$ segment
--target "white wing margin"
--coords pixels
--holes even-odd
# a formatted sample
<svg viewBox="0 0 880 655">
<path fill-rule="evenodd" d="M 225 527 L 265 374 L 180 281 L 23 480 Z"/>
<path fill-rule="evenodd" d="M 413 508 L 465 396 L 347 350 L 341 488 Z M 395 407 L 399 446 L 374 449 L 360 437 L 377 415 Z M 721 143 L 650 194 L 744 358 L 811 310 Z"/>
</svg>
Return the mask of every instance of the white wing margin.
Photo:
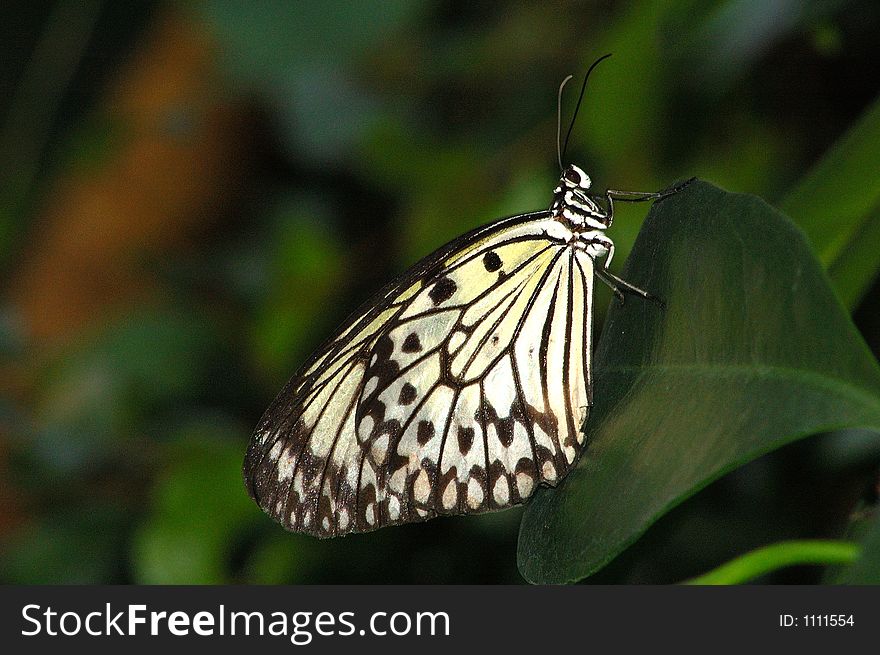
<svg viewBox="0 0 880 655">
<path fill-rule="evenodd" d="M 251 440 L 244 464 L 245 481 L 255 502 L 288 529 L 325 538 L 443 515 L 499 510 L 524 501 L 540 483 L 554 484 L 573 465 L 582 444 L 581 426 L 590 403 L 591 306 L 594 262 L 583 251 L 568 246 L 568 232 L 544 212 L 507 219 L 465 235 L 423 260 L 365 305 L 287 384 L 264 415 Z"/>
</svg>

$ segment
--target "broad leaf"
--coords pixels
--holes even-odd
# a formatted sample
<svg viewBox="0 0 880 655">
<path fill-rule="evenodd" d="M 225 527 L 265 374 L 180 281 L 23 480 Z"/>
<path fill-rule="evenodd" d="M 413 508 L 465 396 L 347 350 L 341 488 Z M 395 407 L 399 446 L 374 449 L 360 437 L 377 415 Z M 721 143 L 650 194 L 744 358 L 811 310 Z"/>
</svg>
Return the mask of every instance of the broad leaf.
<svg viewBox="0 0 880 655">
<path fill-rule="evenodd" d="M 554 489 L 541 489 L 524 513 L 519 540 L 518 564 L 523 575 L 531 582 L 556 583 L 580 580 L 602 567 L 667 511 L 727 471 L 798 438 L 833 429 L 858 426 L 880 430 L 880 369 L 836 297 L 802 234 L 788 219 L 756 197 L 730 194 L 700 181 L 652 208 L 624 270 L 625 279 L 662 297 L 665 307 L 631 298 L 610 308 L 595 357 L 594 407 L 585 427 L 589 443 L 576 468 Z"/>
</svg>

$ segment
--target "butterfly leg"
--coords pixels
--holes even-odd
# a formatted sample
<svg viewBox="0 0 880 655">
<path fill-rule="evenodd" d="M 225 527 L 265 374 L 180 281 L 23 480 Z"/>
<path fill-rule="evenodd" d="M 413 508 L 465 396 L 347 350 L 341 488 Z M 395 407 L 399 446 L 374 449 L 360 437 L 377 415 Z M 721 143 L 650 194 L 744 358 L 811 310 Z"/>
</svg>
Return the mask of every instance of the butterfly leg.
<svg viewBox="0 0 880 655">
<path fill-rule="evenodd" d="M 620 279 L 615 276 L 608 270 L 614 255 L 615 247 L 613 241 L 601 233 L 595 233 L 590 240 L 590 244 L 598 245 L 605 253 L 605 257 L 601 266 L 597 265 L 594 270 L 599 279 L 610 287 L 618 301 L 622 304 L 625 298 L 624 291 L 632 293 L 636 293 L 645 297 L 649 294 Z"/>
<path fill-rule="evenodd" d="M 621 305 L 625 303 L 625 296 L 622 290 L 611 280 L 606 277 L 604 277 L 600 272 L 601 269 L 596 268 L 595 271 L 596 276 L 611 289 L 615 297 Z"/>
<path fill-rule="evenodd" d="M 626 202 L 658 201 L 675 194 L 682 190 L 697 178 L 694 177 L 672 187 L 656 192 L 636 192 L 608 189 L 603 196 L 591 195 L 590 197 L 598 207 L 593 212 L 595 217 L 607 227 L 610 227 L 613 221 L 615 199 Z"/>
<path fill-rule="evenodd" d="M 606 225 L 610 226 L 613 220 L 613 203 L 614 199 L 621 201 L 630 202 L 658 201 L 675 194 L 682 190 L 697 178 L 690 178 L 682 183 L 657 192 L 636 192 L 616 190 L 606 190 L 604 197 L 607 206 L 604 212 L 604 221 Z"/>
<path fill-rule="evenodd" d="M 632 294 L 657 303 L 661 306 L 665 306 L 662 300 L 646 291 L 618 277 L 603 267 L 597 267 L 594 274 L 604 283 L 611 288 L 615 296 L 622 305 L 624 301 L 626 293 Z"/>
<path fill-rule="evenodd" d="M 691 178 L 679 184 L 657 192 L 635 192 L 607 189 L 605 196 L 610 208 L 613 199 L 617 199 L 621 201 L 630 202 L 656 201 L 668 197 L 677 193 L 693 182 L 697 178 Z"/>
<path fill-rule="evenodd" d="M 592 239 L 591 237 L 588 243 L 599 245 L 605 252 L 605 258 L 603 264 L 603 268 L 607 270 L 609 267 L 614 255 L 615 247 L 612 240 L 597 231 L 593 233 Z M 600 256 L 602 251 L 599 250 Z"/>
</svg>

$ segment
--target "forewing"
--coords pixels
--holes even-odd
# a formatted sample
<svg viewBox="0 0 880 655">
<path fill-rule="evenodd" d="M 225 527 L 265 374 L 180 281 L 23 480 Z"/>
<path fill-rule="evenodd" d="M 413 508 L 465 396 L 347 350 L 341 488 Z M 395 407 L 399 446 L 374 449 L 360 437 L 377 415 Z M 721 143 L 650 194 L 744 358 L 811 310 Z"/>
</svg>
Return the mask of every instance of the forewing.
<svg viewBox="0 0 880 655">
<path fill-rule="evenodd" d="M 425 259 L 360 310 L 285 387 L 267 411 L 256 430 L 245 461 L 245 477 L 252 496 L 264 510 L 289 529 L 326 537 L 446 514 L 488 511 L 523 502 L 540 482 L 554 483 L 573 464 L 581 438 L 580 425 L 588 405 L 592 260 L 567 246 L 557 223 L 539 214 L 508 219 L 464 236 Z"/>
</svg>

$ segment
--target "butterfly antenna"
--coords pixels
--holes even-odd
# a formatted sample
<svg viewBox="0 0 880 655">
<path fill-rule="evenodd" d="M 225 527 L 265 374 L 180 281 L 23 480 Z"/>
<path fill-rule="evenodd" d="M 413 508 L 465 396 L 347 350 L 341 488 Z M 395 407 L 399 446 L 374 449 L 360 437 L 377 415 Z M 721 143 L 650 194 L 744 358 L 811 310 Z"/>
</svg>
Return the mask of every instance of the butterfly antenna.
<svg viewBox="0 0 880 655">
<path fill-rule="evenodd" d="M 584 97 L 588 79 L 590 75 L 599 63 L 612 56 L 610 52 L 595 61 L 589 68 L 585 76 L 580 93 L 563 146 L 559 158 L 561 169 L 561 162 L 567 150 L 567 146 L 580 108 Z M 560 100 L 562 89 L 560 86 Z"/>
<path fill-rule="evenodd" d="M 566 84 L 572 79 L 573 75 L 568 75 L 560 84 L 558 92 L 557 115 L 557 155 L 560 172 L 561 174 L 563 171 L 561 141 L 561 101 L 563 90 Z"/>
</svg>

